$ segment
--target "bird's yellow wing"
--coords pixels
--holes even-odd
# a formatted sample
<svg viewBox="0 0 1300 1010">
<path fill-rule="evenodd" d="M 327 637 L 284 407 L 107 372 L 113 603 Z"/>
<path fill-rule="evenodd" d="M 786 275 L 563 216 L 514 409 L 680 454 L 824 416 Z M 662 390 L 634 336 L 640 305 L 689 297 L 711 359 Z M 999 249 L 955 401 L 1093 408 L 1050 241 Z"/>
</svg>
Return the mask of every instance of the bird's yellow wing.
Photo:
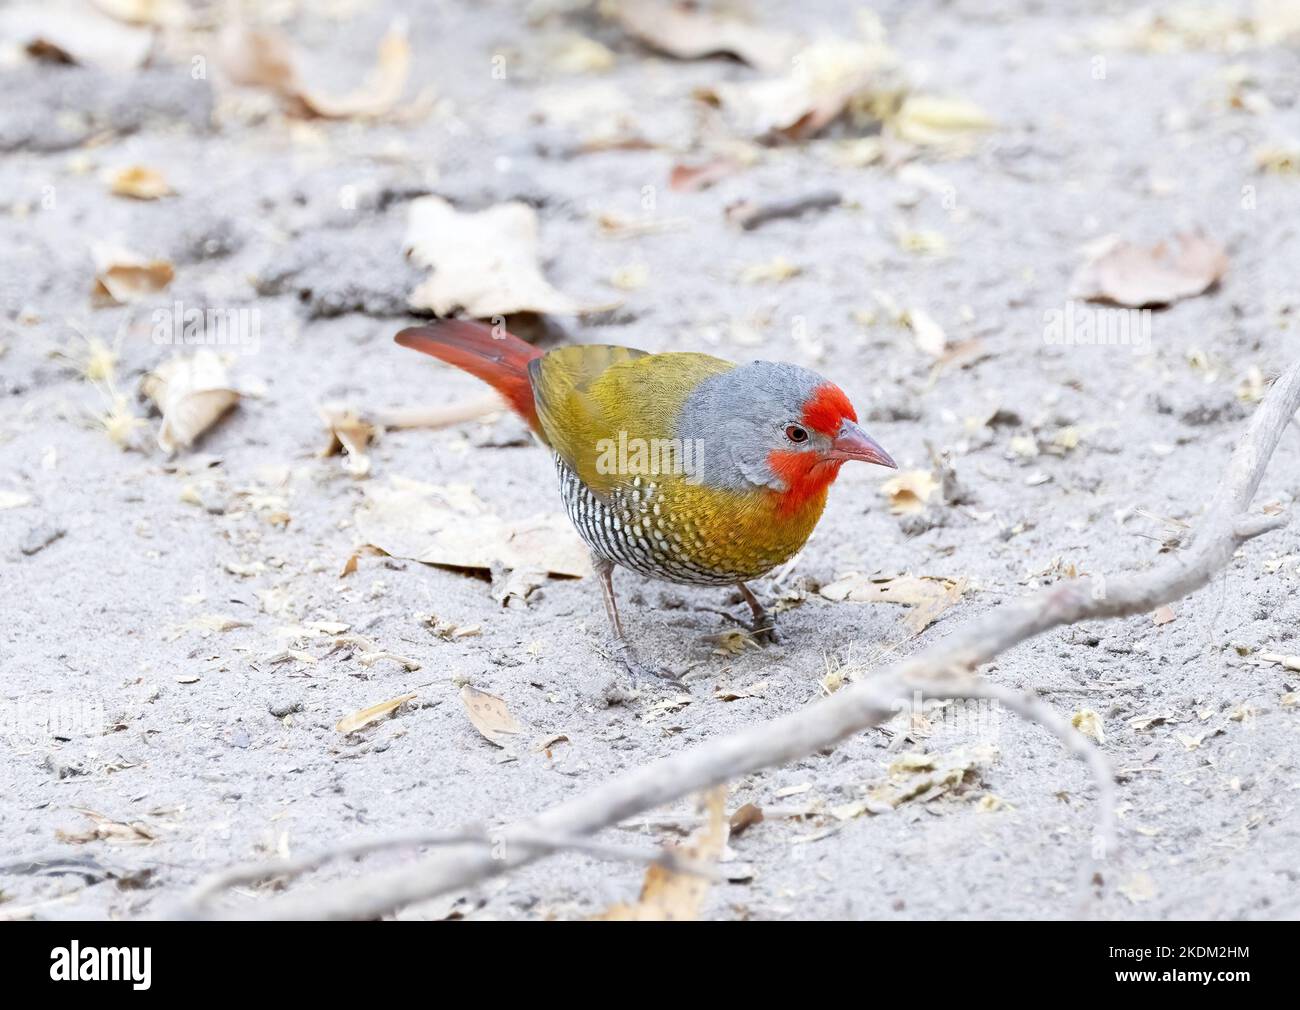
<svg viewBox="0 0 1300 1010">
<path fill-rule="evenodd" d="M 611 345 L 573 345 L 553 350 L 530 363 L 529 372 L 540 424 L 549 444 L 593 491 L 601 493 L 634 479 L 625 462 L 630 458 L 635 469 L 637 447 L 673 437 L 677 418 L 688 396 L 704 378 L 732 369 L 733 363 L 701 353 L 652 353 Z"/>
</svg>

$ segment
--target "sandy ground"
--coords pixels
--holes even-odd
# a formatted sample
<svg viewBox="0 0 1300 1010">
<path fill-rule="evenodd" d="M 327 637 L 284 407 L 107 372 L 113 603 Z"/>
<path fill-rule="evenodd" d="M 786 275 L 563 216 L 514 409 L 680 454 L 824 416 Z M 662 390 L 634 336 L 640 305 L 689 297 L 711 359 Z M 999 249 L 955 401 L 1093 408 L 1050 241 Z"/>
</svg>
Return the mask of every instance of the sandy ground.
<svg viewBox="0 0 1300 1010">
<path fill-rule="evenodd" d="M 134 74 L 10 59 L 0 109 L 0 492 L 4 595 L 0 601 L 0 918 L 163 916 L 200 876 L 236 862 L 402 832 L 505 822 L 569 797 L 623 770 L 810 703 L 837 667 L 868 677 L 873 661 L 936 641 L 957 623 L 1070 573 L 1143 570 L 1199 511 L 1250 411 L 1250 370 L 1273 376 L 1297 351 L 1300 182 L 1255 170 L 1252 149 L 1298 133 L 1296 48 L 1154 53 L 1085 44 L 1122 4 L 896 1 L 876 5 L 892 45 L 927 90 L 974 100 L 1000 124 L 961 159 L 919 158 L 951 187 L 945 200 L 884 166 L 839 167 L 827 140 L 762 151 L 759 163 L 699 193 L 670 190 L 668 171 L 718 133 L 692 89 L 757 73 L 730 59 L 664 59 L 581 11 L 530 25 L 516 3 L 427 4 L 408 12 L 414 63 L 407 98 L 431 92 L 434 104 L 400 122 L 307 124 L 231 107 L 176 54 Z M 318 404 L 342 400 L 368 411 L 447 404 L 480 392 L 474 380 L 392 345 L 422 271 L 401 256 L 409 203 L 432 192 L 470 210 L 517 198 L 538 208 L 547 278 L 573 296 L 624 303 L 604 316 L 551 320 L 569 340 L 797 361 L 833 377 L 903 468 L 930 468 L 929 446 L 950 452 L 969 502 L 893 516 L 877 469 L 846 468 L 815 537 L 781 587 L 783 645 L 717 655 L 714 640 L 744 608 L 728 594 L 619 578 L 626 614 L 648 654 L 693 667 L 685 690 L 658 683 L 619 703 L 616 668 L 600 652 L 605 617 L 591 580 L 551 579 L 522 605 L 500 606 L 485 576 L 363 553 L 353 574 L 338 574 L 361 541 L 353 521 L 366 489 L 397 476 L 469 486 L 507 519 L 559 509 L 550 459 L 507 419 L 385 433 L 362 480 L 328 457 Z M 998 683 L 1037 690 L 1060 712 L 1096 711 L 1120 782 L 1122 859 L 1110 863 L 1097 914 L 1110 918 L 1279 918 L 1300 914 L 1300 709 L 1283 701 L 1300 677 L 1258 653 L 1300 653 L 1300 528 L 1257 539 L 1166 624 L 1147 617 L 1058 631 L 1014 650 L 986 672 Z M 1092 835 L 1094 794 L 1084 769 L 1041 729 L 1006 715 L 975 727 L 933 709 L 794 764 L 732 783 L 728 809 L 753 801 L 771 815 L 731 843 L 730 882 L 712 887 L 701 914 L 722 919 L 1055 917 L 1072 913 L 1075 868 Z M 176 351 L 151 340 L 152 310 L 174 304 L 259 310 L 261 345 L 232 359 L 235 381 L 260 392 L 171 461 L 155 446 L 156 416 L 124 452 L 96 424 L 105 394 L 82 376 L 86 334 L 120 348 L 116 384 L 140 417 L 139 378 Z M 1150 349 L 1048 345 L 1044 314 L 1063 309 L 1082 245 L 1112 231 L 1150 243 L 1192 226 L 1225 244 L 1232 264 L 1219 288 L 1152 315 Z M 566 855 L 402 914 L 521 919 L 586 917 L 638 893 L 641 868 Z M 341 90 L 363 78 L 397 3 L 275 6 L 323 78 Z M 839 821 L 829 810 L 862 799 L 904 752 L 944 754 L 992 743 L 997 755 L 950 793 Z M 828 601 L 817 589 L 853 571 L 969 579 L 963 600 L 916 637 L 901 606 Z M 580 153 L 587 122 L 557 123 L 538 116 L 555 87 L 616 87 L 649 148 Z M 174 262 L 177 275 L 165 294 L 133 306 L 94 307 L 90 244 L 104 239 Z M 930 312 L 954 344 L 978 338 L 983 354 L 939 366 L 878 309 L 873 289 Z M 856 5 L 810 0 L 749 7 L 762 22 L 812 36 L 857 34 Z M 728 203 L 789 197 L 838 189 L 846 205 L 743 233 L 723 218 Z M 519 744 L 500 750 L 475 732 L 457 695 L 465 682 L 503 698 L 526 729 Z M 546 41 L 570 30 L 601 40 L 617 57 L 607 74 L 566 76 L 548 63 Z M 177 195 L 148 203 L 109 195 L 100 171 L 134 162 L 162 170 Z M 1287 434 L 1258 498 L 1289 505 L 1300 490 L 1300 436 Z M 301 632 L 314 621 L 337 625 L 419 665 L 413 670 Z M 686 802 L 607 840 L 673 839 L 695 814 Z M 418 697 L 391 718 L 345 736 L 334 725 L 351 712 L 411 692 Z M 681 223 L 632 238 L 602 232 L 603 213 Z M 741 271 L 781 255 L 802 271 L 783 283 L 745 283 Z M 897 229 L 942 232 L 949 250 L 929 257 L 899 248 Z M 393 861 L 379 857 L 315 872 L 307 888 Z M 617 270 L 645 265 L 648 283 L 631 291 L 610 286 Z M 432 633 L 429 616 L 482 633 L 448 640 Z M 236 912 L 274 892 L 252 887 L 229 898 Z M 1074 428 L 1078 446 L 1049 451 L 1062 428 Z M 717 688 L 758 686 L 753 696 L 721 700 Z M 1266 98 L 1234 109 L 1233 89 Z"/>
</svg>

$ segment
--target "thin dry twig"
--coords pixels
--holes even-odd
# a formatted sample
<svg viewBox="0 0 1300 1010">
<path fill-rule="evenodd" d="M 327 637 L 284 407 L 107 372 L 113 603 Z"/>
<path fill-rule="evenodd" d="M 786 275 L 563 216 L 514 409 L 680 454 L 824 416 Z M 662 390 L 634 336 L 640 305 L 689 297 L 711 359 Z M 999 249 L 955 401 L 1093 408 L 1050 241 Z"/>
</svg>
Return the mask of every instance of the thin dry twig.
<svg viewBox="0 0 1300 1010">
<path fill-rule="evenodd" d="M 204 906 L 221 893 L 238 886 L 276 878 L 294 878 L 337 860 L 357 858 L 393 849 L 467 845 L 499 850 L 504 843 L 497 832 L 489 830 L 467 830 L 459 832 L 417 833 L 341 844 L 299 857 L 253 862 L 238 865 L 211 875 L 199 882 L 185 898 L 184 907 L 186 916 L 200 914 Z M 716 881 L 720 877 L 715 869 L 668 849 L 651 849 L 605 843 L 587 838 L 537 835 L 530 838 L 512 838 L 510 844 L 534 850 L 538 855 L 562 850 L 578 852 L 601 860 L 656 864 L 675 872 L 692 874 Z"/>
<path fill-rule="evenodd" d="M 1170 556 L 1149 571 L 1110 579 L 1095 577 L 1075 579 L 1000 606 L 958 628 L 944 640 L 834 694 L 780 718 L 729 734 L 628 772 L 566 802 L 500 830 L 495 854 L 481 845 L 452 847 L 422 861 L 336 883 L 327 889 L 273 899 L 252 913 L 266 919 L 374 917 L 526 864 L 544 853 L 529 839 L 584 836 L 717 783 L 801 758 L 894 717 L 899 699 L 910 699 L 916 692 L 933 697 L 989 697 L 1046 726 L 1088 762 L 1098 783 L 1101 818 L 1098 835 L 1113 838 L 1113 784 L 1107 761 L 1079 733 L 1067 732 L 1058 716 L 1036 699 L 980 681 L 975 669 L 1014 646 L 1062 625 L 1145 613 L 1199 589 L 1229 563 L 1235 551 L 1247 540 L 1285 525 L 1286 517 L 1245 514 L 1284 429 L 1300 406 L 1300 365 L 1299 361 L 1280 376 L 1254 414 L 1186 550 Z"/>
</svg>

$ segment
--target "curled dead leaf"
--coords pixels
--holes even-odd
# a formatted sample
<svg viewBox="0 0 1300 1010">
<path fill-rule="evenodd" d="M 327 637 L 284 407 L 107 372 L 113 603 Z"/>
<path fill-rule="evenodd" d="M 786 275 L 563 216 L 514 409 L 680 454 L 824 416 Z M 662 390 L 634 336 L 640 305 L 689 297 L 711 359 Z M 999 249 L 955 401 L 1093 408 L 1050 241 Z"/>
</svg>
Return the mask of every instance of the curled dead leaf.
<svg viewBox="0 0 1300 1010">
<path fill-rule="evenodd" d="M 904 471 L 881 485 L 880 492 L 890 499 L 890 512 L 896 515 L 903 515 L 924 512 L 926 505 L 940 484 L 927 469 Z"/>
<path fill-rule="evenodd" d="M 746 82 L 724 82 L 697 92 L 700 98 L 720 105 L 735 127 L 747 135 L 769 141 L 800 140 L 814 136 L 846 112 L 850 105 L 869 106 L 874 97 L 895 88 L 899 62 L 893 52 L 884 46 L 845 40 L 832 40 L 812 44 L 792 57 L 792 70 L 785 76 Z"/>
<path fill-rule="evenodd" d="M 354 408 L 338 405 L 325 405 L 318 410 L 329 431 L 329 441 L 319 454 L 323 459 L 341 452 L 346 454 L 345 468 L 353 477 L 365 477 L 370 471 L 370 460 L 366 450 L 377 434 L 377 427 L 357 412 Z"/>
<path fill-rule="evenodd" d="M 1071 716 L 1071 724 L 1076 730 L 1100 744 L 1105 744 L 1105 733 L 1102 718 L 1097 712 L 1091 709 L 1082 709 Z"/>
<path fill-rule="evenodd" d="M 45 2 L 20 4 L 0 9 L 0 48 L 6 48 L 5 43 L 16 44 L 38 59 L 97 68 L 114 73 L 129 73 L 144 64 L 153 46 L 154 34 L 149 28 L 123 23 L 96 10 L 55 0 Z"/>
<path fill-rule="evenodd" d="M 288 38 L 278 31 L 235 23 L 228 27 L 221 37 L 221 64 L 228 78 L 235 84 L 262 88 L 275 92 L 286 101 L 290 110 L 303 115 L 331 119 L 371 119 L 381 117 L 392 110 L 403 94 L 410 71 L 411 53 L 404 23 L 395 20 L 379 44 L 376 65 L 365 82 L 351 93 L 336 97 L 325 94 L 304 80 L 299 64 L 299 58 Z"/>
<path fill-rule="evenodd" d="M 613 15 L 623 29 L 656 50 L 681 59 L 693 59 L 721 54 L 731 55 L 759 69 L 778 71 L 787 67 L 797 48 L 797 42 L 793 36 L 717 15 L 680 3 L 669 3 L 658 0 L 628 0 L 617 5 Z"/>
<path fill-rule="evenodd" d="M 538 220 L 534 208 L 520 202 L 500 204 L 481 211 L 462 213 L 438 196 L 416 198 L 411 204 L 404 246 L 406 256 L 434 273 L 411 293 L 409 305 L 446 317 L 458 309 L 471 316 L 484 318 L 521 312 L 572 314 L 602 311 L 620 303 L 584 303 L 559 292 L 543 278 L 539 264 Z"/>
<path fill-rule="evenodd" d="M 158 445 L 169 454 L 189 447 L 239 401 L 241 394 L 231 385 L 225 363 L 211 350 L 203 349 L 190 356 L 179 356 L 168 360 L 143 378 L 142 389 L 162 413 L 162 423 L 158 433 Z"/>
<path fill-rule="evenodd" d="M 170 262 L 146 257 L 124 248 L 105 243 L 95 243 L 91 249 L 95 270 L 95 284 L 93 294 L 98 300 L 127 304 L 141 301 L 166 289 L 174 278 L 174 268 Z"/>
</svg>

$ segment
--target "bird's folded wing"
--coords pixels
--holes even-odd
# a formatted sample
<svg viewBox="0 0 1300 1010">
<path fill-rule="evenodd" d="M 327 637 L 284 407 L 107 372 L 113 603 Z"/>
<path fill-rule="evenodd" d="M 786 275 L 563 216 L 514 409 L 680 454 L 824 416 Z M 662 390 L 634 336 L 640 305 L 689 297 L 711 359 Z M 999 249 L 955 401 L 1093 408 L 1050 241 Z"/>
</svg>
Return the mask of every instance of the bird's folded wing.
<svg viewBox="0 0 1300 1010">
<path fill-rule="evenodd" d="M 677 419 L 688 396 L 705 378 L 734 368 L 731 362 L 698 353 L 650 354 L 634 349 L 610 345 L 576 345 L 554 349 L 531 363 L 529 369 L 539 419 L 548 442 L 591 490 L 601 495 L 621 484 L 630 484 L 636 475 L 625 464 L 630 446 L 634 464 L 637 445 L 675 437 Z"/>
</svg>

